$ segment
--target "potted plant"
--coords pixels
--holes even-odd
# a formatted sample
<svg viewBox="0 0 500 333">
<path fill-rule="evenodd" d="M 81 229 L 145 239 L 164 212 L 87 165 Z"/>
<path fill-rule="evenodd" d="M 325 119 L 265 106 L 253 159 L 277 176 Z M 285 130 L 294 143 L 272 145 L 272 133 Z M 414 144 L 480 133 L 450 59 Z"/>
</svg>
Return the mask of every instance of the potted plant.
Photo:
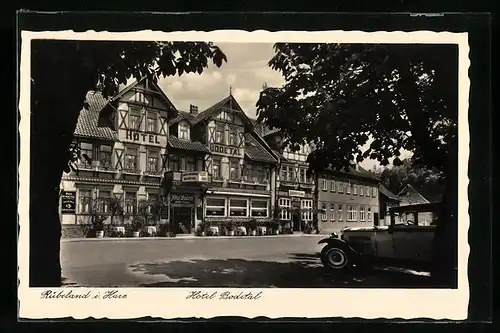
<svg viewBox="0 0 500 333">
<path fill-rule="evenodd" d="M 97 238 L 103 238 L 104 236 L 104 221 L 106 217 L 95 215 L 96 216 L 92 216 L 92 229 L 94 230 L 96 239 Z"/>
<path fill-rule="evenodd" d="M 141 231 L 144 225 L 144 220 L 142 216 L 135 216 L 132 221 L 132 231 L 131 236 L 134 237 L 140 237 Z"/>
<path fill-rule="evenodd" d="M 205 236 L 206 234 L 206 226 L 205 222 L 201 222 L 196 228 L 195 234 L 198 236 Z"/>
<path fill-rule="evenodd" d="M 234 236 L 234 227 L 232 221 L 229 221 L 227 222 L 225 227 L 227 231 L 227 235 L 230 236 Z"/>
<path fill-rule="evenodd" d="M 250 234 L 253 236 L 256 236 L 257 232 L 257 220 L 255 219 L 251 219 L 249 223 Z"/>
</svg>

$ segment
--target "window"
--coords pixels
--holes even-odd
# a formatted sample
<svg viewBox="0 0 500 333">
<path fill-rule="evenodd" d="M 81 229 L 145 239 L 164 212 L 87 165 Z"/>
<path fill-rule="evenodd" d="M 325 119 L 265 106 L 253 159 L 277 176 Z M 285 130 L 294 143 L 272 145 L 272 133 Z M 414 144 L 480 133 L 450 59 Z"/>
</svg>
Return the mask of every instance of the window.
<svg viewBox="0 0 500 333">
<path fill-rule="evenodd" d="M 135 97 L 135 102 L 140 103 L 148 104 L 149 102 L 146 97 L 144 93 L 140 92 L 137 92 L 134 97 Z"/>
<path fill-rule="evenodd" d="M 248 163 L 245 167 L 244 174 L 245 172 L 244 179 L 249 182 L 263 183 L 267 182 L 267 174 L 265 169 L 264 166 L 255 164 Z"/>
<path fill-rule="evenodd" d="M 186 157 L 185 160 L 186 165 L 185 169 L 190 172 L 192 171 L 196 171 L 195 158 L 193 157 Z"/>
<path fill-rule="evenodd" d="M 357 220 L 357 213 L 355 207 L 356 206 L 350 205 L 347 206 L 348 212 L 348 216 L 347 220 L 351 222 Z"/>
<path fill-rule="evenodd" d="M 351 193 L 351 184 L 349 183 L 347 184 L 346 185 L 346 193 L 349 194 Z"/>
<path fill-rule="evenodd" d="M 327 191 L 327 182 L 326 180 L 322 180 L 322 189 L 323 191 Z"/>
<path fill-rule="evenodd" d="M 330 219 L 331 221 L 335 221 L 335 204 L 332 203 L 330 206 Z"/>
<path fill-rule="evenodd" d="M 168 163 L 169 171 L 180 171 L 180 157 L 176 155 L 170 154 L 168 158 Z"/>
<path fill-rule="evenodd" d="M 283 220 L 290 220 L 291 218 L 290 210 L 291 204 L 291 200 L 287 198 L 280 198 L 278 204 L 279 202 L 280 214 L 280 219 Z"/>
<path fill-rule="evenodd" d="M 130 129 L 139 130 L 140 126 L 140 112 L 134 111 L 132 111 L 129 115 L 129 127 Z"/>
<path fill-rule="evenodd" d="M 157 133 L 158 130 L 157 125 L 157 114 L 152 112 L 150 112 L 148 113 L 147 122 L 147 131 L 153 133 Z"/>
<path fill-rule="evenodd" d="M 99 154 L 99 165 L 102 167 L 106 168 L 110 168 L 111 167 L 111 163 L 112 147 L 109 145 L 100 145 Z"/>
<path fill-rule="evenodd" d="M 84 189 L 86 190 L 81 189 L 83 190 L 79 190 L 79 213 L 84 214 L 89 214 L 91 211 L 92 193 L 90 189 Z"/>
<path fill-rule="evenodd" d="M 106 214 L 110 213 L 110 205 L 111 191 L 99 190 L 99 202 L 98 209 L 100 213 L 102 213 Z"/>
<path fill-rule="evenodd" d="M 321 214 L 321 220 L 323 221 L 327 221 L 327 220 L 326 204 L 322 202 L 321 208 L 322 209 Z"/>
<path fill-rule="evenodd" d="M 300 182 L 302 183 L 306 183 L 306 169 L 302 169 L 301 167 L 300 172 Z"/>
<path fill-rule="evenodd" d="M 189 140 L 189 126 L 185 123 L 180 123 L 179 126 L 179 139 L 185 140 Z"/>
<path fill-rule="evenodd" d="M 295 179 L 294 173 L 295 175 L 295 170 L 293 169 L 296 169 L 292 166 L 289 166 L 288 169 L 288 179 L 289 181 L 293 181 L 295 180 L 294 177 Z"/>
<path fill-rule="evenodd" d="M 331 189 L 330 190 L 331 192 L 335 192 L 335 181 L 331 181 Z"/>
<path fill-rule="evenodd" d="M 353 195 L 357 195 L 357 186 L 355 185 L 353 185 Z"/>
<path fill-rule="evenodd" d="M 239 161 L 236 159 L 230 159 L 229 163 L 230 165 L 230 174 L 229 176 L 230 180 L 238 180 L 239 178 Z"/>
<path fill-rule="evenodd" d="M 288 170 L 287 166 L 282 166 L 281 169 L 281 176 L 280 174 L 281 181 L 287 181 L 288 174 Z"/>
<path fill-rule="evenodd" d="M 372 218 L 371 220 L 371 208 L 368 208 L 367 211 L 367 221 L 370 222 L 371 222 Z"/>
<path fill-rule="evenodd" d="M 82 158 L 81 157 L 81 162 L 86 165 L 90 165 L 92 163 L 90 162 L 93 158 L 93 145 L 90 143 L 81 142 L 80 145 L 80 151 Z M 88 161 L 84 156 L 85 154 L 88 158 Z"/>
<path fill-rule="evenodd" d="M 338 182 L 338 193 L 343 193 L 343 189 L 344 185 L 342 182 Z"/>
<path fill-rule="evenodd" d="M 238 146 L 239 142 L 238 141 L 238 130 L 235 128 L 231 128 L 229 134 L 229 145 L 232 146 Z"/>
<path fill-rule="evenodd" d="M 266 200 L 262 200 L 252 199 L 251 202 L 251 216 L 254 217 L 267 217 L 268 215 L 268 201 Z"/>
<path fill-rule="evenodd" d="M 216 143 L 225 144 L 225 126 L 222 124 L 217 124 L 216 127 L 216 133 L 215 131 L 216 136 L 215 139 Z"/>
<path fill-rule="evenodd" d="M 304 199 L 306 200 L 301 200 L 301 214 L 302 220 L 307 221 L 313 220 L 312 219 L 312 200 L 308 199 Z"/>
<path fill-rule="evenodd" d="M 366 190 L 366 196 L 369 197 L 370 197 L 370 187 L 367 187 Z"/>
<path fill-rule="evenodd" d="M 134 192 L 125 192 L 125 201 L 124 210 L 125 214 L 135 214 L 136 212 L 136 193 Z"/>
<path fill-rule="evenodd" d="M 372 196 L 374 199 L 377 195 L 377 188 L 373 187 L 375 188 L 372 188 Z"/>
<path fill-rule="evenodd" d="M 364 194 L 364 186 L 360 186 L 360 195 L 363 196 Z"/>
<path fill-rule="evenodd" d="M 220 198 L 207 198 L 206 201 L 206 215 L 209 216 L 226 216 L 226 201 L 224 198 L 218 199 Z"/>
<path fill-rule="evenodd" d="M 338 209 L 338 219 L 339 221 L 343 221 L 343 205 L 341 204 L 339 204 Z"/>
<path fill-rule="evenodd" d="M 248 212 L 247 204 L 247 200 L 243 199 L 229 199 L 229 216 L 240 217 L 246 217 Z"/>
<path fill-rule="evenodd" d="M 151 150 L 153 151 L 148 151 L 148 156 L 147 171 L 150 172 L 158 172 L 159 158 L 159 152 L 157 151 Z"/>
<path fill-rule="evenodd" d="M 362 220 L 364 223 L 365 219 L 365 208 L 364 206 L 360 206 L 359 214 L 359 218 L 361 222 Z"/>
<path fill-rule="evenodd" d="M 138 166 L 137 163 L 137 148 L 126 148 L 125 157 L 125 170 L 130 171 L 136 171 Z"/>
<path fill-rule="evenodd" d="M 221 160 L 219 159 L 213 159 L 212 162 L 212 175 L 213 179 L 221 179 Z"/>
</svg>

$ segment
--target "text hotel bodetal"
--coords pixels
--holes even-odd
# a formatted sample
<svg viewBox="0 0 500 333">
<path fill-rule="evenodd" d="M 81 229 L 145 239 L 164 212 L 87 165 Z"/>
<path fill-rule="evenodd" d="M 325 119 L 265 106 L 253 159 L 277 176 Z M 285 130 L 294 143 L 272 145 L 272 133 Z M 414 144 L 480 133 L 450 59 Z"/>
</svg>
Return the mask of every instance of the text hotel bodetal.
<svg viewBox="0 0 500 333">
<path fill-rule="evenodd" d="M 124 216 L 109 218 L 110 223 L 127 223 L 137 212 L 137 203 L 143 200 L 166 200 L 161 185 L 165 177 L 171 177 L 171 188 L 168 198 L 170 210 L 167 214 L 177 232 L 191 234 L 201 222 L 220 223 L 240 221 L 244 223 L 254 219 L 263 222 L 270 221 L 274 216 L 295 230 L 302 230 L 305 222 L 317 221 L 320 229 L 330 232 L 355 223 L 366 225 L 373 224 L 379 212 L 377 194 L 378 180 L 362 171 L 355 170 L 351 173 L 333 173 L 308 178 L 306 158 L 311 149 L 306 145 L 298 152 L 282 151 L 278 145 L 279 131 L 265 131 L 263 126 L 248 118 L 234 97 L 230 95 L 201 113 L 195 105 L 186 112 L 177 109 L 156 83 L 143 79 L 124 87 L 112 98 L 105 100 L 100 93 L 91 91 L 87 95 L 88 108 L 81 111 L 75 132 L 75 142 L 87 158 L 81 157 L 77 170 L 62 174 L 60 212 L 63 229 L 88 222 L 91 211 L 97 209 L 103 214 L 111 214 L 107 199 L 114 198 L 122 204 Z M 323 179 L 328 183 L 326 191 Z"/>
</svg>

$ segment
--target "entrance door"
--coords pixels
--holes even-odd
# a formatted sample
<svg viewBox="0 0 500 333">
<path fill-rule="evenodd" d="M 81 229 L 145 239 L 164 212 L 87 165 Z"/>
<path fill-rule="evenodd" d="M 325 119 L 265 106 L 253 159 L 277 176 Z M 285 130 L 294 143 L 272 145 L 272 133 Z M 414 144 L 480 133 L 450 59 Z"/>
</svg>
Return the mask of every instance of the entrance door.
<svg viewBox="0 0 500 333">
<path fill-rule="evenodd" d="M 192 209 L 189 207 L 174 207 L 172 216 L 173 224 L 174 229 L 177 234 L 191 234 L 192 230 Z"/>
<path fill-rule="evenodd" d="M 292 213 L 293 231 L 301 231 L 301 223 L 300 212 L 295 210 Z"/>
</svg>

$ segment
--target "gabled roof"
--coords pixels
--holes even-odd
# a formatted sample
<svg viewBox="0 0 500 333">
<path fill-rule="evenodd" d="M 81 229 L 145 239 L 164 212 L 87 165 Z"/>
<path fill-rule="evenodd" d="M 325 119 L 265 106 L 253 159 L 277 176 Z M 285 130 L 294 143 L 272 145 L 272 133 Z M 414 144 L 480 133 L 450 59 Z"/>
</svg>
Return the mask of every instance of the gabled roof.
<svg viewBox="0 0 500 333">
<path fill-rule="evenodd" d="M 392 200 L 396 200 L 399 201 L 400 199 L 397 195 L 393 193 L 383 185 L 381 183 L 379 186 L 379 192 L 383 195 Z"/>
<path fill-rule="evenodd" d="M 164 100 L 171 108 L 173 110 L 177 113 L 177 109 L 167 96 L 165 94 L 161 88 L 153 81 L 148 79 L 147 77 L 144 77 L 139 80 L 135 80 L 127 86 L 119 91 L 117 95 L 113 97 L 112 101 L 115 101 L 120 98 L 126 93 L 139 84 L 139 83 L 144 82 L 148 85 L 150 85 L 154 90 L 160 94 L 160 95 Z"/>
<path fill-rule="evenodd" d="M 197 141 L 195 142 L 180 139 L 173 135 L 169 135 L 168 144 L 169 147 L 175 149 L 187 150 L 199 152 L 210 153 L 210 152 L 206 146 L 200 142 Z"/>
<path fill-rule="evenodd" d="M 410 191 L 414 193 L 423 200 L 422 201 L 422 202 L 427 203 L 434 203 L 441 202 L 442 200 L 443 193 L 442 189 L 433 191 L 425 190 L 424 188 L 420 188 L 418 189 L 410 184 L 408 184 L 403 187 L 403 189 L 398 193 L 398 197 L 404 197 L 408 191 Z"/>
<path fill-rule="evenodd" d="M 245 133 L 245 156 L 251 160 L 269 163 L 276 163 L 277 161 L 275 157 L 265 149 L 251 133 Z"/>
<path fill-rule="evenodd" d="M 88 108 L 84 108 L 80 111 L 74 135 L 78 137 L 83 137 L 106 140 L 117 140 L 117 132 L 112 128 L 112 124 L 101 117 L 101 112 L 108 103 L 109 100 L 105 99 L 100 92 L 90 91 L 86 95 L 86 103 L 88 104 Z"/>
<path fill-rule="evenodd" d="M 249 125 L 253 128 L 253 124 L 251 120 L 250 120 L 236 100 L 233 95 L 230 95 L 203 111 L 198 114 L 192 121 L 192 125 L 195 125 L 204 120 L 214 117 L 219 114 L 221 107 L 230 101 L 231 101 L 234 110 L 240 111 L 241 117 L 244 122 Z"/>
<path fill-rule="evenodd" d="M 188 112 L 178 110 L 178 112 L 177 116 L 171 119 L 168 123 L 169 127 L 170 126 L 179 122 L 183 120 L 185 120 L 192 124 L 195 118 L 195 116 Z"/>
</svg>

